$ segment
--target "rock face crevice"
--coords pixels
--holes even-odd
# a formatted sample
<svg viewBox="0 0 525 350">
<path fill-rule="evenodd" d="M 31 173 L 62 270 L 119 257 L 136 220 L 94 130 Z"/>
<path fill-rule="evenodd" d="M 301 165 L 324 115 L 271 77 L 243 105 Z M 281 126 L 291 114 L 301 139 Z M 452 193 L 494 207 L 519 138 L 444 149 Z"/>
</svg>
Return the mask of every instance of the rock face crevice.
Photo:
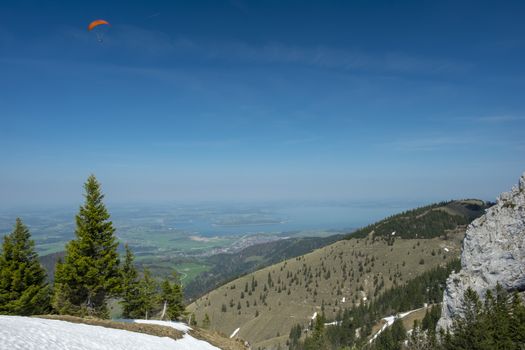
<svg viewBox="0 0 525 350">
<path fill-rule="evenodd" d="M 451 274 L 447 280 L 442 307 L 442 316 L 438 323 L 438 329 L 451 327 L 453 316 L 461 314 L 464 291 L 469 287 L 474 290 L 483 298 L 487 290 L 493 290 L 498 283 L 508 291 L 525 291 L 525 172 L 521 177 L 518 185 L 513 187 L 511 191 L 503 193 L 498 197 L 496 204 L 487 210 L 485 214 L 471 223 L 467 229 L 463 244 L 461 259 L 461 272 Z"/>
</svg>

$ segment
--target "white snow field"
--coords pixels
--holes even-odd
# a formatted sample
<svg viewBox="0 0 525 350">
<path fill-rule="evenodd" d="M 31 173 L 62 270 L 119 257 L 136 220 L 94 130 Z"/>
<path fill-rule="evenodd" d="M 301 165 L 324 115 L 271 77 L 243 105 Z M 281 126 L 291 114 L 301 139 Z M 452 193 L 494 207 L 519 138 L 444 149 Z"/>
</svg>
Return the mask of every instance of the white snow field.
<svg viewBox="0 0 525 350">
<path fill-rule="evenodd" d="M 165 337 L 161 337 L 121 330 L 55 320 L 13 316 L 0 316 L 0 350 L 60 350 L 129 350 L 133 349 L 148 350 L 220 350 L 206 342 L 194 338 L 186 333 L 182 339 L 176 340 Z"/>
</svg>

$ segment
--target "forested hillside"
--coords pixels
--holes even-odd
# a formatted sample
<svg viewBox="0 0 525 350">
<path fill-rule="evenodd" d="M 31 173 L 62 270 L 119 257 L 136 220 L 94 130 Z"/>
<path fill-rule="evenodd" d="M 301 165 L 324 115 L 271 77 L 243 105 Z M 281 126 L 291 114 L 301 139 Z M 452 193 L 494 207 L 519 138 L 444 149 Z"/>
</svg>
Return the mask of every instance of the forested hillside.
<svg viewBox="0 0 525 350">
<path fill-rule="evenodd" d="M 456 259 L 443 266 L 438 266 L 427 271 L 404 284 L 391 288 L 370 303 L 347 309 L 337 314 L 335 318 L 335 323 L 325 327 L 325 316 L 321 315 L 323 321 L 321 325 L 312 324 L 306 336 L 297 332 L 291 332 L 289 342 L 291 350 L 316 349 L 329 349 L 347 346 L 351 347 L 355 345 L 361 347 L 367 344 L 371 336 L 379 331 L 373 327 L 384 317 L 388 315 L 396 315 L 400 313 L 420 308 L 424 305 L 439 303 L 442 298 L 446 279 L 451 272 L 460 268 L 460 261 Z M 394 341 L 389 339 L 385 340 L 384 337 L 392 337 L 388 330 L 380 335 L 377 340 L 378 345 L 384 341 L 393 345 Z M 439 308 L 436 307 L 428 310 L 427 315 L 431 310 L 434 312 L 432 317 L 433 321 L 432 327 L 426 328 L 434 328 L 440 313 Z M 384 347 L 377 345 L 378 349 L 390 349 L 390 347 Z M 434 316 L 436 310 L 438 316 Z"/>
<path fill-rule="evenodd" d="M 483 214 L 492 204 L 477 200 L 463 200 L 461 201 L 455 201 L 443 202 L 426 206 L 394 215 L 371 225 L 365 227 L 347 236 L 347 238 L 362 238 L 373 232 L 374 237 L 389 237 L 394 236 L 407 239 L 412 238 L 432 238 L 446 235 L 448 231 L 464 226 Z"/>
<path fill-rule="evenodd" d="M 251 246 L 237 253 L 227 254 L 218 254 L 206 258 L 205 263 L 212 266 L 211 270 L 202 273 L 190 283 L 185 286 L 185 294 L 187 299 L 191 300 L 233 279 L 243 275 L 287 259 L 302 255 L 324 246 L 331 244 L 343 238 L 343 235 L 334 235 L 325 238 L 317 237 L 306 237 L 285 239 Z"/>
<path fill-rule="evenodd" d="M 345 310 L 367 305 L 393 287 L 401 286 L 427 271 L 445 266 L 459 257 L 461 242 L 467 225 L 473 218 L 482 214 L 485 204 L 481 201 L 459 201 L 438 204 L 410 211 L 388 218 L 357 232 L 346 239 L 304 255 L 268 267 L 235 280 L 207 294 L 188 307 L 198 323 L 206 322 L 213 329 L 229 335 L 239 328 L 236 335 L 249 341 L 256 348 L 272 348 L 286 345 L 291 328 L 297 324 L 306 327 L 314 315 L 324 314 L 327 320 L 333 320 Z M 385 307 L 371 317 L 388 316 L 379 314 L 391 310 Z M 421 304 L 425 301 L 420 298 L 413 298 L 414 304 Z M 393 310 L 402 306 L 393 304 L 389 308 Z"/>
</svg>

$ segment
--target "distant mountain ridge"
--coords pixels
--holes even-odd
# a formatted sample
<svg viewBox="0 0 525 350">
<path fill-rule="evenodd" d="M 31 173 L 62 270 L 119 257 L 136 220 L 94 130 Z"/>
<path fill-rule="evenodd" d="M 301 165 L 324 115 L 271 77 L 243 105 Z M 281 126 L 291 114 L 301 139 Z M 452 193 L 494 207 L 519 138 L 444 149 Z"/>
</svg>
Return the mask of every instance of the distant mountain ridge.
<svg viewBox="0 0 525 350">
<path fill-rule="evenodd" d="M 447 230 L 452 230 L 460 226 L 465 225 L 484 214 L 485 210 L 494 204 L 485 201 L 474 199 L 461 200 L 442 202 L 410 210 L 397 214 L 393 215 L 375 223 L 360 229 L 347 236 L 347 238 L 363 238 L 372 232 L 375 237 L 389 237 L 394 236 L 407 239 L 420 238 L 432 238 L 441 236 L 445 234 Z"/>
</svg>

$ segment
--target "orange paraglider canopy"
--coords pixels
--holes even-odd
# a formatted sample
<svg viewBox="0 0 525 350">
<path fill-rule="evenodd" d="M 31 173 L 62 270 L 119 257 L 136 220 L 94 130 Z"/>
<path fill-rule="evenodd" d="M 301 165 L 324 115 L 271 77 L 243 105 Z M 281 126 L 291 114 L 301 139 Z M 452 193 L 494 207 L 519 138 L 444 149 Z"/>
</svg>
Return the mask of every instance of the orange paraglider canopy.
<svg viewBox="0 0 525 350">
<path fill-rule="evenodd" d="M 104 20 L 100 19 L 92 22 L 88 25 L 88 30 L 90 31 L 96 27 L 100 25 L 107 24 L 105 25 L 110 25 L 109 22 L 108 22 Z"/>
</svg>

